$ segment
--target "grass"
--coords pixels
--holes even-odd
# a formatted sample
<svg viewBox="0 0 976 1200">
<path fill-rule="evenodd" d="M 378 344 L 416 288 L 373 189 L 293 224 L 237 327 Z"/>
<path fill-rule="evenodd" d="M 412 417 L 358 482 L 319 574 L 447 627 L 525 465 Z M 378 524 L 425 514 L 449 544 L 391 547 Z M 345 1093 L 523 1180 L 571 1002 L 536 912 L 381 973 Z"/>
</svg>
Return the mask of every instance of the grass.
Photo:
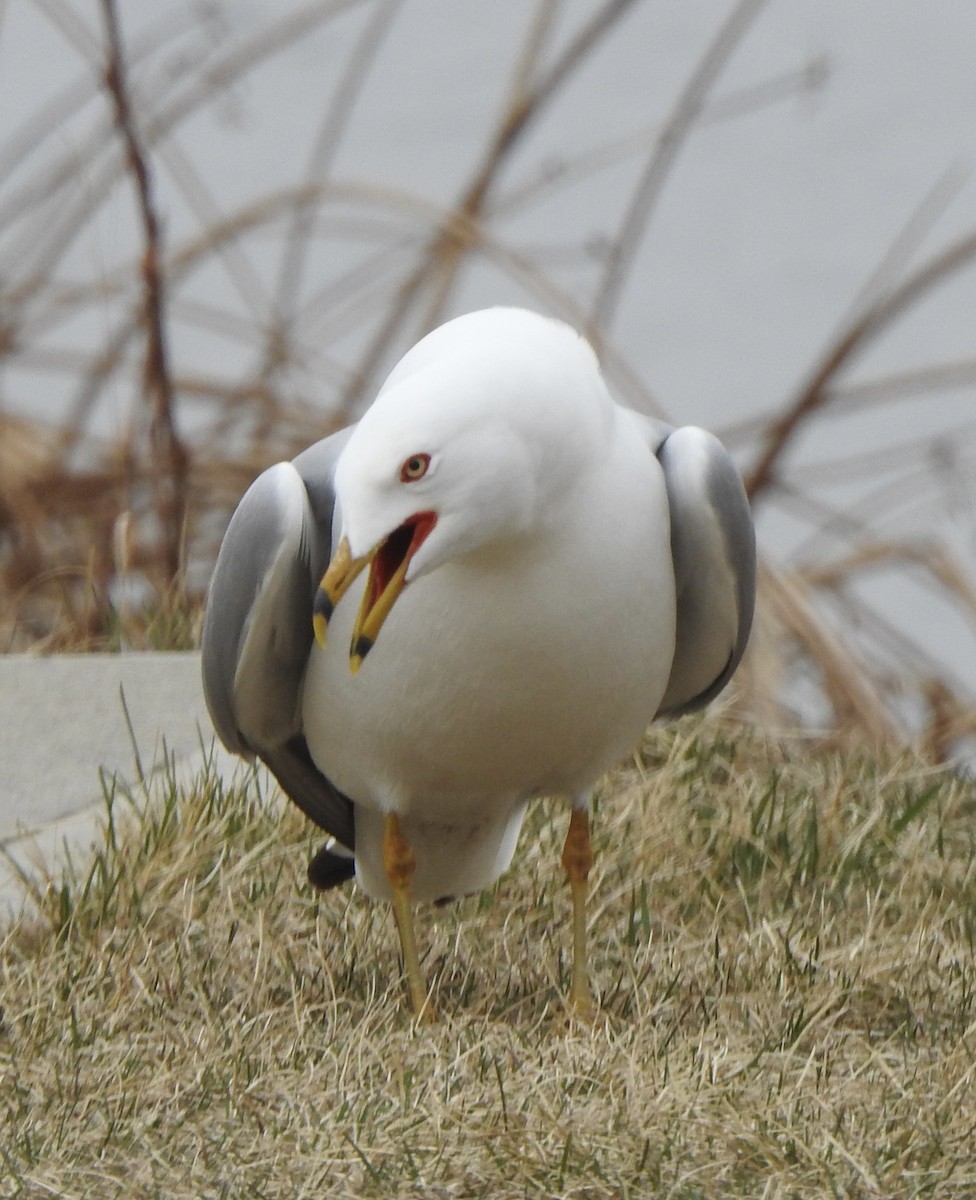
<svg viewBox="0 0 976 1200">
<path fill-rule="evenodd" d="M 479 1197 L 958 1196 L 976 1191 L 973 1158 L 976 886 L 973 782 L 905 760 L 770 744 L 715 717 L 650 734 L 634 764 L 606 780 L 599 798 L 591 951 L 602 1012 L 593 1025 L 567 1022 L 569 901 L 558 860 L 565 819 L 544 804 L 534 808 L 514 867 L 494 889 L 449 908 L 420 910 L 419 931 L 441 1023 L 414 1029 L 399 976 L 395 930 L 388 912 L 351 889 L 317 897 L 304 882 L 305 860 L 317 841 L 299 813 L 262 790 L 256 777 L 233 789 L 210 777 L 185 794 L 172 788 L 136 822 L 119 796 L 91 871 L 69 874 L 44 894 L 40 911 L 9 926 L 0 949 L 0 1192 L 3 1196 L 248 1197 Z"/>
<path fill-rule="evenodd" d="M 569 897 L 558 863 L 566 816 L 535 808 L 513 868 L 494 889 L 446 909 L 423 909 L 417 924 L 441 1023 L 417 1031 L 409 1020 L 391 915 L 351 889 L 318 897 L 305 884 L 304 864 L 317 841 L 299 813 L 250 779 L 238 788 L 211 777 L 164 795 L 138 821 L 121 793 L 110 798 L 104 846 L 37 896 L 36 911 L 0 929 L 0 1197 L 563 1197 L 955 1197 L 974 1194 L 974 783 L 896 750 L 913 738 L 930 761 L 952 759 L 976 739 L 971 688 L 860 597 L 855 584 L 880 567 L 931 588 L 935 615 L 976 613 L 974 582 L 934 529 L 917 538 L 887 520 L 892 490 L 938 516 L 969 477 L 964 424 L 948 459 L 927 419 L 934 397 L 973 384 L 972 356 L 862 378 L 851 371 L 875 343 L 905 344 L 898 319 L 976 262 L 973 232 L 921 259 L 920 249 L 950 197 L 941 183 L 909 219 L 824 350 L 753 423 L 726 431 L 757 503 L 801 521 L 808 548 L 780 567 L 764 557 L 754 641 L 737 679 L 741 709 L 766 729 L 797 723 L 796 682 L 818 694 L 817 719 L 836 744 L 767 741 L 720 716 L 650 734 L 636 763 L 608 779 L 599 798 L 591 951 L 601 1016 L 591 1025 L 568 1023 Z M 738 0 L 691 65 L 671 104 L 543 159 L 527 133 L 574 92 L 594 49 L 608 55 L 636 0 L 606 0 L 566 25 L 558 0 L 539 0 L 513 61 L 497 63 L 502 107 L 488 118 L 452 199 L 344 174 L 338 152 L 381 43 L 396 45 L 396 4 L 311 3 L 273 12 L 249 35 L 192 10 L 131 31 L 104 0 L 97 19 L 68 4 L 58 27 L 78 69 L 37 92 L 44 102 L 0 144 L 0 263 L 4 264 L 0 356 L 15 392 L 53 383 L 65 409 L 57 429 L 0 411 L 0 649 L 35 651 L 193 646 L 203 587 L 228 515 L 255 473 L 357 414 L 403 346 L 452 311 L 467 274 L 487 270 L 502 294 L 565 316 L 593 336 L 620 399 L 653 412 L 656 398 L 614 331 L 626 326 L 627 281 L 681 149 L 702 125 L 730 121 L 828 85 L 818 64 L 785 64 L 783 77 L 729 91 L 722 71 L 764 5 Z M 231 200 L 208 163 L 191 161 L 184 124 L 246 86 L 269 57 L 343 31 L 347 10 L 359 21 L 346 66 L 320 96 L 321 118 L 291 171 Z M 916 401 L 920 432 L 909 452 L 864 452 L 806 466 L 793 452 L 808 429 L 856 409 Z M 569 250 L 567 273 L 518 231 L 540 202 L 575 213 L 580 181 L 625 166 L 623 210 Z M 138 231 L 109 258 L 86 267 L 71 247 L 102 244 L 96 230 L 121 189 L 138 205 Z M 117 436 L 97 432 L 120 396 L 132 400 Z M 161 225 L 155 216 L 187 209 L 193 221 Z"/>
</svg>

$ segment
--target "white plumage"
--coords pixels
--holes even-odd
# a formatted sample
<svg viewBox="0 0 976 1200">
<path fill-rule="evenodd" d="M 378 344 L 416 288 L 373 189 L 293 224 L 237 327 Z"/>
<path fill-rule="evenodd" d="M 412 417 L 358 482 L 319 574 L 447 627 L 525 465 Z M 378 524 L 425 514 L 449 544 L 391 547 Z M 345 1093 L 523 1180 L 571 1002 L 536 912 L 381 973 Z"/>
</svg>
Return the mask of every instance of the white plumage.
<svg viewBox="0 0 976 1200">
<path fill-rule="evenodd" d="M 266 473 L 252 486 L 228 530 L 212 583 L 204 631 L 204 679 L 217 730 L 232 749 L 262 755 L 297 802 L 348 846 L 354 839 L 356 877 L 368 894 L 395 901 L 416 1008 L 423 1000 L 403 925 L 408 900 L 436 899 L 485 888 L 510 864 L 527 801 L 538 795 L 567 796 L 584 819 L 589 792 L 602 773 L 630 751 L 655 715 L 695 707 L 724 686 L 743 651 L 752 613 L 755 541 L 740 481 L 719 443 L 699 429 L 674 430 L 613 403 L 588 344 L 565 325 L 518 309 L 493 309 L 462 317 L 433 331 L 402 359 L 359 424 Z M 578 901 L 588 867 L 567 865 Z M 321 645 L 312 640 L 312 594 L 330 557 L 314 607 Z M 355 836 L 338 826 L 349 797 Z M 573 981 L 576 1001 L 588 1003 L 584 977 Z M 390 862 L 408 847 L 406 876 Z"/>
</svg>

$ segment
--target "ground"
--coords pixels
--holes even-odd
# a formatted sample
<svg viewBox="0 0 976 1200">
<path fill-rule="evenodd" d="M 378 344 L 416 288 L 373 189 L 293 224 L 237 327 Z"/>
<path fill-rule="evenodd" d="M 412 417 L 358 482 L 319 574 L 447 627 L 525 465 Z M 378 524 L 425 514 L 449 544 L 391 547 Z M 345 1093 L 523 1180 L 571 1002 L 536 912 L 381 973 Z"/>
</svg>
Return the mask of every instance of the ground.
<svg viewBox="0 0 976 1200">
<path fill-rule="evenodd" d="M 974 1072 L 976 1068 L 974 784 L 908 758 L 883 762 L 864 752 L 769 741 L 721 716 L 652 732 L 633 762 L 605 780 L 598 794 L 590 938 L 601 1013 L 591 1024 L 568 1019 L 569 897 L 558 859 L 568 813 L 542 801 L 532 811 L 514 866 L 494 889 L 450 907 L 418 910 L 418 934 L 440 1021 L 415 1028 L 400 976 L 392 915 L 350 888 L 318 896 L 304 882 L 305 861 L 320 840 L 298 812 L 252 782 L 231 791 L 209 778 L 184 795 L 173 790 L 137 822 L 123 796 L 111 803 L 105 843 L 90 872 L 79 868 L 41 896 L 42 912 L 8 926 L 0 944 L 0 1197 L 414 1197 L 432 1200 L 474 1197 L 955 1197 L 976 1193 Z"/>
</svg>

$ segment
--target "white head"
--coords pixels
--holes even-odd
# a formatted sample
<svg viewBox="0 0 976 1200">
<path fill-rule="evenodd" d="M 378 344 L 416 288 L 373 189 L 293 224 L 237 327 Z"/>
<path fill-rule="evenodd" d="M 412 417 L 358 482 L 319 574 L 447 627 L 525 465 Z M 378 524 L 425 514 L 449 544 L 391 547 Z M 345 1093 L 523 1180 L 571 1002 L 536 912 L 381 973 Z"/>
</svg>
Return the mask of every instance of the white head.
<svg viewBox="0 0 976 1200">
<path fill-rule="evenodd" d="M 369 564 L 371 572 L 356 633 L 367 651 L 401 587 L 445 562 L 531 529 L 539 514 L 599 458 L 598 445 L 611 424 L 613 407 L 590 346 L 567 326 L 522 309 L 490 309 L 463 316 L 433 331 L 400 361 L 351 436 L 336 466 L 335 487 L 341 522 L 340 549 L 323 582 L 325 597 L 316 608 L 325 620 L 358 571 Z"/>
</svg>

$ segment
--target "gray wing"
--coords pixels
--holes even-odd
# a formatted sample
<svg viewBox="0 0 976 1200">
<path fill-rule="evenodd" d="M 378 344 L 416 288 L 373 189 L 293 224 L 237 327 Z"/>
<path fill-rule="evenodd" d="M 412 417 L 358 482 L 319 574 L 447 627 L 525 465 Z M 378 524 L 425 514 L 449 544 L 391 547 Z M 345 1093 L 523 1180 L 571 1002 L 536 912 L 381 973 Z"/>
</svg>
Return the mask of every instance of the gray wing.
<svg viewBox="0 0 976 1200">
<path fill-rule="evenodd" d="M 676 588 L 676 647 L 670 678 L 657 715 L 675 716 L 703 706 L 725 687 L 742 657 L 749 637 L 754 610 L 756 571 L 755 533 L 749 505 L 738 470 L 717 438 L 696 426 L 673 429 L 661 422 L 645 419 L 644 423 L 652 449 L 663 468 L 670 510 L 672 551 Z"/>
<path fill-rule="evenodd" d="M 305 742 L 301 712 L 302 684 L 312 643 L 312 606 L 315 590 L 331 552 L 334 465 L 352 430 L 345 430 L 314 445 L 291 463 L 276 463 L 253 482 L 235 511 L 222 542 L 208 593 L 202 636 L 202 674 L 206 702 L 219 737 L 229 749 L 245 757 L 261 757 L 288 795 L 309 817 L 350 850 L 354 848 L 353 804 L 314 765 Z"/>
</svg>

